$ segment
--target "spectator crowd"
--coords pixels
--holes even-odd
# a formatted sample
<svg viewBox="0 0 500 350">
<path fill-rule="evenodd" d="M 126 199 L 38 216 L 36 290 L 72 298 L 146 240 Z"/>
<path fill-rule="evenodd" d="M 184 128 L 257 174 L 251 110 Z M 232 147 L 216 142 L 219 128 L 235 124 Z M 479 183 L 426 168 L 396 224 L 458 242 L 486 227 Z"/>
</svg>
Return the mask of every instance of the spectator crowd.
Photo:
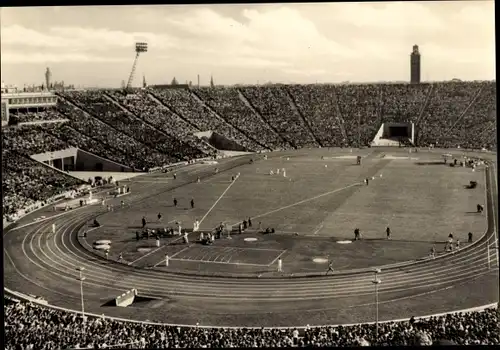
<svg viewBox="0 0 500 350">
<path fill-rule="evenodd" d="M 498 322 L 498 308 L 493 308 L 474 312 L 450 314 L 423 319 L 395 322 L 379 323 L 377 334 L 375 324 L 366 324 L 343 326 L 309 327 L 304 329 L 226 328 L 179 327 L 156 324 L 121 322 L 101 317 L 89 317 L 83 322 L 81 315 L 53 309 L 40 305 L 16 300 L 4 299 L 6 303 L 4 307 L 5 321 L 5 340 L 4 349 L 9 350 L 30 350 L 90 348 L 98 349 L 109 348 L 209 348 L 260 347 L 320 347 L 355 346 L 387 346 L 456 344 L 457 345 L 498 345 L 500 341 L 500 332 Z"/>
<path fill-rule="evenodd" d="M 66 175 L 33 160 L 27 156 L 16 151 L 2 148 L 2 180 L 3 202 L 3 216 L 15 214 L 18 210 L 26 208 L 40 201 L 43 202 L 54 196 L 65 192 L 84 184 L 84 182 L 72 177 Z"/>
</svg>

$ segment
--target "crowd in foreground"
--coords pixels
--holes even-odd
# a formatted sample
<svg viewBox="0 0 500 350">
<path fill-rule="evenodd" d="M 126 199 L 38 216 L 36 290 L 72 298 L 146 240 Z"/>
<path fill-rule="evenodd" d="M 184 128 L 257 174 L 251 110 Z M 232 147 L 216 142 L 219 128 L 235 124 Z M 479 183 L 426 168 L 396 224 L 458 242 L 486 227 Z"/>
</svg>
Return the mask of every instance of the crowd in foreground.
<svg viewBox="0 0 500 350">
<path fill-rule="evenodd" d="M 118 322 L 103 318 L 88 317 L 85 323 L 79 314 L 60 311 L 36 304 L 5 298 L 5 350 L 15 350 L 92 348 L 96 349 L 113 348 L 218 348 L 241 347 L 314 347 L 337 346 L 393 346 L 416 345 L 497 345 L 500 341 L 500 330 L 498 322 L 498 309 L 494 308 L 476 312 L 449 314 L 432 318 L 397 322 L 380 323 L 377 336 L 374 324 L 368 324 L 298 329 L 203 328 L 199 327 L 184 328 L 173 326 Z"/>
</svg>

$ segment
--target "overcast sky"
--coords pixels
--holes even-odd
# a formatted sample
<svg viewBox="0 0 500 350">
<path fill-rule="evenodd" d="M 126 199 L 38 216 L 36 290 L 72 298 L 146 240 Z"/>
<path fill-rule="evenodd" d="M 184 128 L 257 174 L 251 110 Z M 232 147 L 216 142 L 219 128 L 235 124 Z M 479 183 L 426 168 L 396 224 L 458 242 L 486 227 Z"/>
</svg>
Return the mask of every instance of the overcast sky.
<svg viewBox="0 0 500 350">
<path fill-rule="evenodd" d="M 409 55 L 414 44 L 418 44 L 422 55 L 422 80 L 448 80 L 456 77 L 465 80 L 493 80 L 495 76 L 494 1 L 458 1 L 451 2 L 328 3 L 310 4 L 145 6 L 1 8 L 1 76 L 4 83 L 20 85 L 43 82 L 45 68 L 50 67 L 54 79 L 83 86 L 117 87 L 128 78 L 134 58 L 134 44 L 136 40 L 148 42 L 150 51 L 140 57 L 134 85 L 141 85 L 143 73 L 149 84 L 169 83 L 174 76 L 181 82 L 197 80 L 197 74 L 201 75 L 201 84 L 207 84 L 212 73 L 216 84 L 251 84 L 268 82 L 299 83 L 356 81 L 409 81 Z"/>
</svg>

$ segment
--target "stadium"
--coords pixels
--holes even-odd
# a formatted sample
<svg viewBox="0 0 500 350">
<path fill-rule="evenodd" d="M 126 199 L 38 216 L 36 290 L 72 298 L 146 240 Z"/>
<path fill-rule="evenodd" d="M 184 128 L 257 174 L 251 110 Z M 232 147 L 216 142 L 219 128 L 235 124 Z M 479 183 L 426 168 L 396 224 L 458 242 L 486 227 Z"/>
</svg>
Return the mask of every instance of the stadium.
<svg viewBox="0 0 500 350">
<path fill-rule="evenodd" d="M 484 118 L 483 128 L 494 124 L 495 83 L 461 82 L 411 85 L 283 86 L 239 88 L 173 89 L 140 89 L 124 95 L 122 91 L 71 91 L 58 94 L 57 106 L 42 112 L 55 123 L 22 124 L 3 130 L 4 192 L 4 216 L 35 200 L 46 201 L 41 208 L 18 219 L 4 231 L 5 287 L 13 296 L 36 295 L 51 305 L 79 312 L 81 294 L 78 268 L 84 268 L 83 295 L 86 314 L 190 326 L 235 327 L 299 327 L 374 322 L 376 305 L 380 322 L 469 308 L 496 303 L 498 294 L 496 153 L 487 151 L 494 137 L 494 129 L 483 133 L 471 131 L 472 120 Z M 62 209 L 48 201 L 52 195 L 78 188 L 85 200 L 89 199 L 74 171 L 61 171 L 29 156 L 70 149 L 75 147 L 103 161 L 129 168 L 149 168 L 149 172 L 119 173 L 125 180 L 91 188 L 94 203 Z M 393 105 L 385 103 L 383 115 L 367 119 L 358 126 L 340 106 L 329 106 L 329 94 L 334 93 L 337 101 L 345 101 L 345 92 L 356 95 L 367 91 L 376 96 L 381 89 Z M 414 124 L 416 138 L 413 145 L 378 146 L 358 147 L 357 139 L 370 141 L 385 123 L 400 123 L 411 118 L 416 110 L 422 115 Z M 190 237 L 187 244 L 176 234 L 160 239 L 135 239 L 144 215 L 151 230 L 182 225 Z M 209 233 L 223 221 L 232 227 L 209 247 L 198 242 L 200 232 Z M 443 251 L 450 232 L 464 243 L 458 250 Z M 127 307 L 108 306 L 110 302 L 133 288 Z M 108 254 L 91 246 L 100 239 L 112 241 Z M 246 93 L 255 109 L 244 110 L 237 95 Z M 209 130 L 219 135 L 216 142 L 195 135 Z M 380 268 L 377 301 L 375 306 L 374 268 Z M 254 224 L 239 234 L 237 225 L 250 217 Z M 152 132 L 171 141 L 163 143 L 148 141 Z M 275 107 L 273 117 L 258 113 L 266 111 L 272 100 Z M 283 258 L 283 272 L 276 272 L 276 258 Z M 39 117 L 35 114 L 18 114 L 20 121 Z M 485 204 L 486 214 L 476 213 L 476 204 Z M 353 229 L 360 228 L 362 238 L 355 242 Z M 119 195 L 112 193 L 121 186 L 130 188 Z M 386 226 L 393 231 L 390 241 L 385 238 Z M 479 185 L 473 189 L 463 188 L 472 180 Z M 332 261 L 334 271 L 327 277 L 328 261 Z M 192 230 L 194 220 L 200 222 L 199 233 Z M 473 243 L 467 243 L 467 232 L 474 232 Z M 126 152 L 132 141 L 137 153 Z M 375 99 L 370 109 L 381 111 Z M 299 95 L 305 99 L 290 108 Z M 460 104 L 451 96 L 464 96 Z M 447 149 L 430 147 L 446 143 Z M 273 228 L 276 232 L 265 234 L 265 228 Z M 428 258 L 433 246 L 437 256 Z M 98 220 L 100 227 L 92 227 L 93 220 Z M 364 109 L 353 113 L 366 115 Z M 192 124 L 190 135 L 184 132 Z M 172 206 L 173 197 L 180 205 Z"/>
<path fill-rule="evenodd" d="M 498 321 L 499 275 L 497 154 L 496 125 L 496 81 L 464 81 L 420 82 L 420 59 L 417 45 L 411 54 L 411 83 L 278 84 L 204 87 L 183 84 L 131 86 L 138 55 L 147 51 L 147 43 L 139 42 L 129 84 L 119 89 L 53 88 L 47 68 L 45 86 L 37 91 L 13 92 L 2 86 L 2 159 L 5 349 L 224 347 L 381 346 L 449 344 L 468 345 L 495 345 L 500 343 Z"/>
</svg>

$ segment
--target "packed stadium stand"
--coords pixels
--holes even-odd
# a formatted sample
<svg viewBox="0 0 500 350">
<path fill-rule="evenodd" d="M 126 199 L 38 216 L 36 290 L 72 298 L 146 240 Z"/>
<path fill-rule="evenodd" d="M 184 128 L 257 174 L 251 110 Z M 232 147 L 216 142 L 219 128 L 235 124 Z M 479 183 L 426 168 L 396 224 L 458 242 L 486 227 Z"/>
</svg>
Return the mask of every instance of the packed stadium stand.
<svg viewBox="0 0 500 350">
<path fill-rule="evenodd" d="M 19 302 L 5 299 L 5 350 L 28 349 L 47 349 L 78 348 L 83 349 L 122 348 L 146 348 L 150 349 L 179 348 L 293 347 L 380 346 L 431 345 L 497 345 L 500 340 L 497 309 L 492 308 L 481 311 L 451 314 L 423 319 L 379 324 L 378 338 L 374 324 L 330 327 L 314 327 L 306 329 L 258 329 L 178 327 L 139 323 L 125 323 L 102 318 L 90 318 L 84 323 L 78 315 L 43 307 L 36 304 Z"/>
<path fill-rule="evenodd" d="M 143 89 L 127 94 L 120 90 L 60 91 L 56 107 L 38 112 L 14 112 L 17 125 L 2 128 L 3 216 L 9 215 L 38 201 L 43 202 L 57 194 L 81 186 L 84 182 L 64 172 L 32 159 L 31 155 L 56 151 L 73 147 L 133 169 L 146 170 L 177 162 L 215 156 L 219 150 L 197 134 L 212 131 L 250 151 L 262 151 L 322 147 L 368 147 L 381 124 L 391 122 L 414 123 L 416 132 L 414 146 L 423 147 L 429 146 L 496 150 L 496 82 L 443 82 L 439 83 L 403 84 L 280 85 L 238 87 Z M 374 335 L 374 325 L 314 328 L 304 331 L 278 330 L 183 328 L 118 322 L 91 317 L 82 332 L 82 320 L 75 315 L 28 303 L 8 301 L 5 310 L 6 349 L 50 349 L 66 347 L 99 347 L 125 344 L 121 348 L 213 347 L 391 345 L 429 344 L 444 339 L 463 345 L 478 344 L 485 345 L 498 344 L 500 340 L 497 310 L 442 316 L 422 321 L 386 323 L 380 326 L 378 340 Z"/>
</svg>

